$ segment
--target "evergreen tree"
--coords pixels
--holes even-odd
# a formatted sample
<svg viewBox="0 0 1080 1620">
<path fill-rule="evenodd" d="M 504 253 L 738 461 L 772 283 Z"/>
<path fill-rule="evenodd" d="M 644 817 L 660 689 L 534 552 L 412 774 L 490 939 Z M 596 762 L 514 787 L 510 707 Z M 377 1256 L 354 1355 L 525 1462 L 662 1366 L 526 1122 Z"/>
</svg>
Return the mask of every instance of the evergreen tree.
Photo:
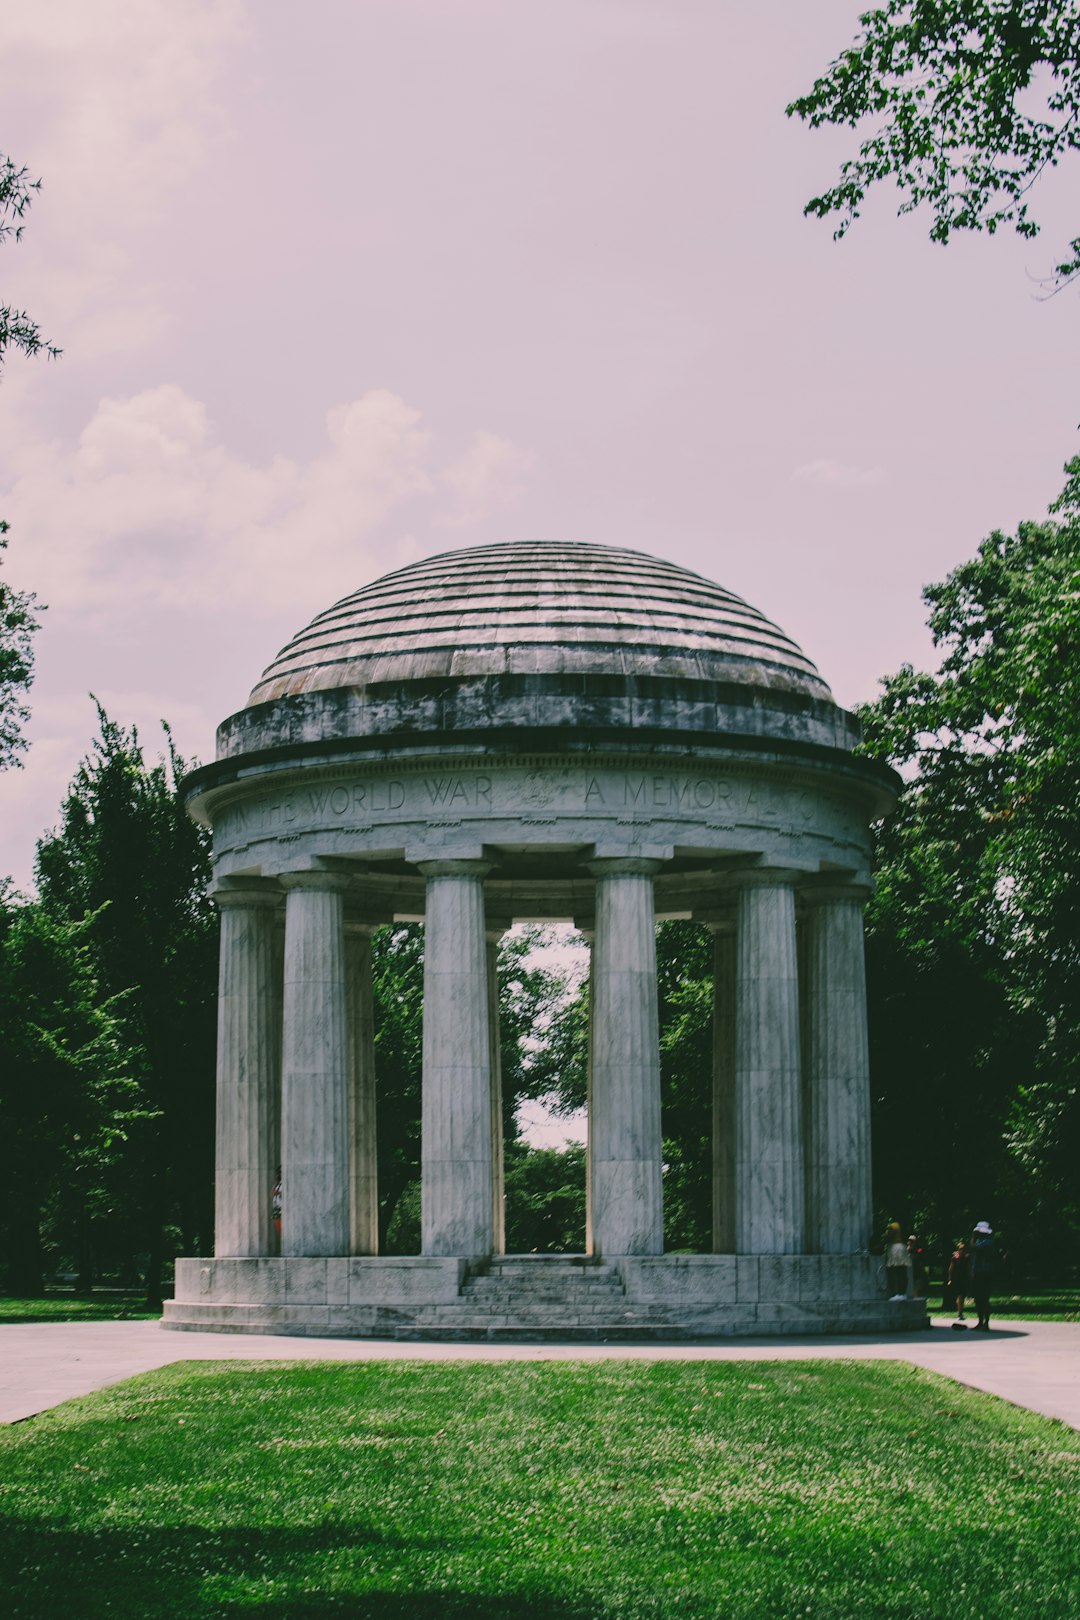
<svg viewBox="0 0 1080 1620">
<path fill-rule="evenodd" d="M 148 765 L 137 734 L 114 723 L 98 705 L 99 736 L 75 778 L 62 807 L 60 828 L 39 842 L 36 870 L 41 902 L 53 917 L 88 921 L 88 933 L 102 986 L 115 997 L 137 1080 L 151 1111 L 133 1133 L 128 1163 L 139 1248 L 145 1253 L 149 1302 L 157 1301 L 162 1263 L 175 1242 L 188 1252 L 203 1252 L 212 1232 L 215 1015 L 218 928 L 214 907 L 204 894 L 210 874 L 208 833 L 188 818 L 175 790 L 188 765 L 176 754 L 167 730 L 167 756 Z"/>
<path fill-rule="evenodd" d="M 92 1225 L 107 1216 L 118 1191 L 125 1147 L 146 1118 L 125 1042 L 119 1002 L 102 997 L 89 938 L 96 920 L 92 915 L 79 923 L 56 918 L 41 904 L 19 900 L 5 886 L 0 894 L 0 1035 L 5 1059 L 0 1067 L 0 1140 L 4 1142 L 5 1166 L 0 1203 L 0 1246 L 10 1293 L 31 1296 L 42 1292 L 47 1253 L 66 1252 L 78 1258 L 81 1281 L 88 1282 L 87 1256 Z"/>
</svg>

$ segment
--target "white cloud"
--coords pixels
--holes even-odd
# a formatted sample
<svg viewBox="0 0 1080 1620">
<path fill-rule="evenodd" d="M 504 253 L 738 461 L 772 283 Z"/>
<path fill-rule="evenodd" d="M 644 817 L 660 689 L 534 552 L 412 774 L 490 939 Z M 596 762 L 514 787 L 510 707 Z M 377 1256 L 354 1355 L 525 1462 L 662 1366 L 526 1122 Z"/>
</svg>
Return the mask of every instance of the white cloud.
<svg viewBox="0 0 1080 1620">
<path fill-rule="evenodd" d="M 443 526 L 462 527 L 475 521 L 487 511 L 512 506 L 523 493 L 525 476 L 532 465 L 533 456 L 503 437 L 486 430 L 478 430 L 466 451 L 442 471 L 443 482 L 453 493 L 456 503 L 454 509 L 440 518 Z"/>
<path fill-rule="evenodd" d="M 148 227 L 173 213 L 178 189 L 198 174 L 211 156 L 221 162 L 230 132 L 226 99 L 219 94 L 219 77 L 231 51 L 247 37 L 247 12 L 242 0 L 206 0 L 177 6 L 173 0 L 45 0 L 39 4 L 5 8 L 0 27 L 5 84 L 5 136 L 17 161 L 44 178 L 44 189 L 34 208 L 33 227 L 8 275 L 33 279 L 32 309 L 49 336 L 85 361 L 142 351 L 166 329 L 169 317 L 152 278 L 129 275 L 137 244 Z"/>
<path fill-rule="evenodd" d="M 502 504 L 533 458 L 504 438 L 480 433 L 463 455 L 445 462 L 417 409 L 389 390 L 372 390 L 326 413 L 324 445 L 309 459 L 248 460 L 224 443 L 204 403 L 170 382 L 129 395 L 102 398 L 74 441 L 36 439 L 7 394 L 0 408 L 0 442 L 10 473 L 0 464 L 0 510 L 13 524 L 13 545 L 5 560 L 5 576 L 49 604 L 37 644 L 38 677 L 31 695 L 31 749 L 23 772 L 8 774 L 4 787 L 3 833 L 18 854 L 0 862 L 25 882 L 34 837 L 50 820 L 93 731 L 92 689 L 119 722 L 139 724 L 149 750 L 156 751 L 159 717 L 173 722 L 180 751 L 209 757 L 214 724 L 242 699 L 280 641 L 339 596 L 429 550 L 417 539 L 467 510 L 476 523 Z"/>
<path fill-rule="evenodd" d="M 127 397 L 102 399 L 73 448 L 58 442 L 21 445 L 17 458 L 19 472 L 0 498 L 20 537 L 11 572 L 26 572 L 45 601 L 78 605 L 80 613 L 113 623 L 165 603 L 233 613 L 239 596 L 253 614 L 272 612 L 287 604 L 320 606 L 379 565 L 372 538 L 391 513 L 438 489 L 443 481 L 432 466 L 431 441 L 416 410 L 388 390 L 374 390 L 326 414 L 327 448 L 304 464 L 280 456 L 264 463 L 249 462 L 220 443 L 204 404 L 170 383 Z M 478 479 L 470 489 L 471 516 L 483 516 L 484 487 Z M 522 454 L 502 440 L 504 462 Z"/>
<path fill-rule="evenodd" d="M 244 0 L 199 0 L 198 4 L 176 5 L 173 0 L 100 0 L 46 0 L 40 5 L 6 8 L 0 32 L 4 55 L 7 100 L 31 94 L 40 112 L 36 149 L 22 159 L 47 174 L 50 189 L 64 194 L 65 209 L 77 209 L 80 218 L 105 223 L 118 214 L 156 212 L 168 206 L 170 188 L 190 176 L 229 128 L 217 94 L 217 77 L 226 52 L 244 40 L 247 30 Z"/>
<path fill-rule="evenodd" d="M 866 487 L 879 483 L 883 475 L 881 468 L 862 468 L 843 463 L 830 458 L 817 458 L 796 468 L 794 474 L 795 478 L 823 487 L 844 488 Z"/>
</svg>

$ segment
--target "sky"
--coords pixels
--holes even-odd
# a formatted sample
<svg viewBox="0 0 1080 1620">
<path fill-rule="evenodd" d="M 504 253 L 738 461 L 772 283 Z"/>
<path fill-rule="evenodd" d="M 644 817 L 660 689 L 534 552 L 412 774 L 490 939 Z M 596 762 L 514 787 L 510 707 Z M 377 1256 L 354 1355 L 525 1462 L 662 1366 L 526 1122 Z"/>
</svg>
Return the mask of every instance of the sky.
<svg viewBox="0 0 1080 1620">
<path fill-rule="evenodd" d="M 1077 444 L 1076 290 L 1043 301 L 1038 283 L 1074 234 L 1075 173 L 1051 176 L 1034 201 L 1044 234 L 930 244 L 920 216 L 896 219 L 896 194 L 874 196 L 843 243 L 801 209 L 852 149 L 853 136 L 787 121 L 783 110 L 854 36 L 859 0 L 379 0 L 36 0 L 0 17 L 5 83 L 0 146 L 44 180 L 20 242 L 0 244 L 0 301 L 26 307 L 64 354 L 57 362 L 10 356 L 0 380 L 0 514 L 12 524 L 6 576 L 44 601 L 25 768 L 0 774 L 0 871 L 30 889 L 35 840 L 50 826 L 96 727 L 91 692 L 156 755 L 166 718 L 185 757 L 211 759 L 216 724 L 239 708 L 274 653 L 319 610 L 378 575 L 435 552 L 513 538 L 550 537 L 635 547 L 702 573 L 751 601 L 804 646 L 845 706 L 870 698 L 884 673 L 931 658 L 920 589 L 972 554 L 986 533 L 1044 515 Z"/>
</svg>

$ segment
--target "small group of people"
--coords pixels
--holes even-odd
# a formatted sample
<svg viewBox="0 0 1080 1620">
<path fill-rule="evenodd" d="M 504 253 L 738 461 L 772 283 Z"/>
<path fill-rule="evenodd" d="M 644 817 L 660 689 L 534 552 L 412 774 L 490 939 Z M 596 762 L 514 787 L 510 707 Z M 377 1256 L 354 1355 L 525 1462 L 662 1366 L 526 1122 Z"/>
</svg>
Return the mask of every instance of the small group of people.
<svg viewBox="0 0 1080 1620">
<path fill-rule="evenodd" d="M 885 1265 L 891 1301 L 915 1298 L 925 1298 L 928 1290 L 928 1271 L 926 1250 L 917 1234 L 911 1234 L 905 1243 L 900 1222 L 892 1221 L 886 1233 Z"/>
<path fill-rule="evenodd" d="M 952 1326 L 958 1330 L 966 1330 L 965 1306 L 970 1296 L 977 1314 L 976 1329 L 989 1331 L 990 1297 L 995 1268 L 996 1253 L 992 1228 L 985 1220 L 976 1223 L 970 1243 L 961 1238 L 951 1254 L 947 1270 L 945 1292 L 947 1308 L 956 1310 Z M 892 1221 L 886 1233 L 885 1265 L 890 1298 L 894 1301 L 926 1297 L 929 1283 L 926 1247 L 917 1234 L 911 1234 L 905 1244 L 900 1223 Z"/>
<path fill-rule="evenodd" d="M 949 1308 L 955 1309 L 953 1328 L 959 1330 L 966 1327 L 964 1307 L 970 1295 L 977 1314 L 976 1329 L 989 1331 L 990 1296 L 996 1265 L 996 1254 L 993 1231 L 988 1222 L 980 1221 L 975 1226 L 970 1244 L 962 1238 L 951 1255 L 947 1272 L 945 1293 Z"/>
</svg>

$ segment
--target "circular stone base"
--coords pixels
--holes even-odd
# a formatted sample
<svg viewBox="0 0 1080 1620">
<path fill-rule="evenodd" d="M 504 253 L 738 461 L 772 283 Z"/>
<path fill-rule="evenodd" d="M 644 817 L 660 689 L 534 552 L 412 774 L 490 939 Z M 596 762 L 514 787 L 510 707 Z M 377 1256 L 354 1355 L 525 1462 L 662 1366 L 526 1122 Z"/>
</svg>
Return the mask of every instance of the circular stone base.
<svg viewBox="0 0 1080 1620">
<path fill-rule="evenodd" d="M 246 1258 L 177 1261 L 176 1297 L 165 1306 L 163 1325 L 171 1329 L 325 1337 L 382 1337 L 402 1340 L 628 1342 L 741 1336 L 764 1337 L 799 1334 L 872 1334 L 916 1331 L 929 1325 L 925 1300 L 885 1300 L 879 1262 L 869 1256 L 784 1256 L 675 1255 L 622 1257 L 604 1263 L 585 1256 L 508 1256 L 472 1261 L 460 1257 Z"/>
</svg>

